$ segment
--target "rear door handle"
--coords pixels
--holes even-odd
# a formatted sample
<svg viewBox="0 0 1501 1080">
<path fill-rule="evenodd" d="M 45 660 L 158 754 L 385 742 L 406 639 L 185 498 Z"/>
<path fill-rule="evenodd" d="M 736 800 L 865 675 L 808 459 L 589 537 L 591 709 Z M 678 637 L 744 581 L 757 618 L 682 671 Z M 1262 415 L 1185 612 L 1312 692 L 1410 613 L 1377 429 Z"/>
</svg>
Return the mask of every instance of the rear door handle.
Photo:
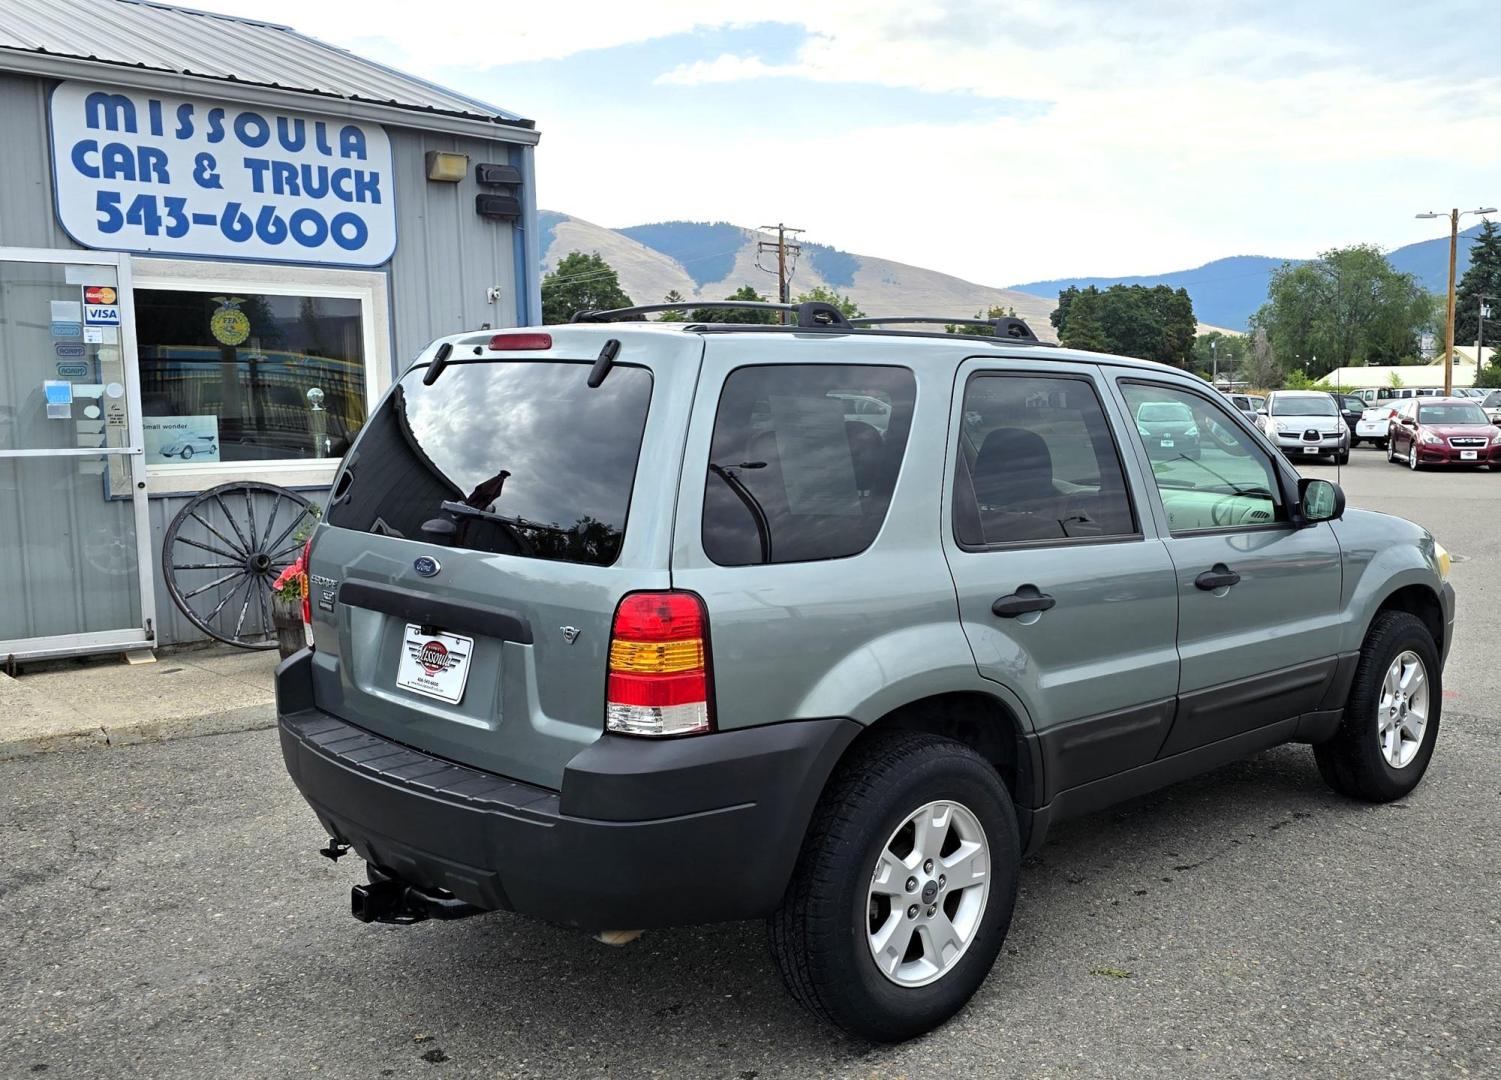
<svg viewBox="0 0 1501 1080">
<path fill-rule="evenodd" d="M 1197 588 L 1207 591 L 1233 586 L 1241 580 L 1240 575 L 1227 567 L 1224 563 L 1216 563 L 1211 570 L 1202 573 L 1196 577 L 1195 584 Z"/>
<path fill-rule="evenodd" d="M 1014 593 L 998 598 L 992 605 L 993 614 L 1005 618 L 1012 618 L 1028 613 L 1045 611 L 1054 607 L 1057 601 L 1050 595 L 1040 592 L 1035 585 L 1028 584 L 1019 587 Z"/>
</svg>

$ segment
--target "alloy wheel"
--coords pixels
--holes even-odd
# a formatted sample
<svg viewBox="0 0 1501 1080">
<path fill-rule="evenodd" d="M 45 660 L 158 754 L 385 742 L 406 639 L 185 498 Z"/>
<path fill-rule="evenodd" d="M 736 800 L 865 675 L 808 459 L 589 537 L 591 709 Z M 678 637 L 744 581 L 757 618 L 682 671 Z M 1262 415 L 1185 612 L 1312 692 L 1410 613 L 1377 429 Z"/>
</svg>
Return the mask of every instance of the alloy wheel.
<svg viewBox="0 0 1501 1080">
<path fill-rule="evenodd" d="M 933 801 L 916 810 L 892 833 L 877 855 L 866 902 L 866 937 L 876 966 L 888 980 L 902 987 L 919 987 L 935 982 L 958 963 L 978 934 L 989 896 L 991 848 L 977 817 L 966 807 L 954 801 Z"/>
<path fill-rule="evenodd" d="M 1414 651 L 1401 652 L 1393 661 L 1384 678 L 1377 707 L 1378 737 L 1383 757 L 1392 768 L 1401 769 L 1410 764 L 1422 745 L 1429 718 L 1429 688 L 1426 669 L 1422 660 Z"/>
</svg>

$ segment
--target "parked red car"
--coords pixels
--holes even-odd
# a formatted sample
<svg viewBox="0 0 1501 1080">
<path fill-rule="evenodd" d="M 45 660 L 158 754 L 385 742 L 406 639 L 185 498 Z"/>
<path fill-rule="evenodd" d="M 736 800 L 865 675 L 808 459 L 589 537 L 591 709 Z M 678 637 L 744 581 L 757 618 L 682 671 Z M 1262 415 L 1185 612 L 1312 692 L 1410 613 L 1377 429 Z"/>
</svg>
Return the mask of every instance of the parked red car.
<svg viewBox="0 0 1501 1080">
<path fill-rule="evenodd" d="M 1489 466 L 1492 470 L 1501 471 L 1501 428 L 1493 424 L 1475 400 L 1452 398 L 1411 398 L 1396 404 L 1390 422 L 1387 449 L 1388 460 L 1395 463 L 1405 463 L 1414 470 L 1429 465 Z"/>
</svg>

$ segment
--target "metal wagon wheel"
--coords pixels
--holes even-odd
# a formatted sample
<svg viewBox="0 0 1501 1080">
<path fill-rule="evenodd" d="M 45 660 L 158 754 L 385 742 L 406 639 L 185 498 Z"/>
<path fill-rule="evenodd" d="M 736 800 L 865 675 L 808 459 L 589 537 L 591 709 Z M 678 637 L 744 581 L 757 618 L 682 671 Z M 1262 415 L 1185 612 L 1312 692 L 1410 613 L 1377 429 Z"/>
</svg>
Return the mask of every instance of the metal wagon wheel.
<svg viewBox="0 0 1501 1080">
<path fill-rule="evenodd" d="M 215 639 L 246 649 L 271 649 L 277 647 L 272 598 L 272 582 L 296 557 L 302 542 L 293 538 L 300 527 L 316 523 L 316 511 L 306 498 L 292 491 L 265 483 L 236 481 L 197 494 L 172 520 L 163 543 L 162 564 L 168 591 L 176 605 L 197 628 Z"/>
</svg>

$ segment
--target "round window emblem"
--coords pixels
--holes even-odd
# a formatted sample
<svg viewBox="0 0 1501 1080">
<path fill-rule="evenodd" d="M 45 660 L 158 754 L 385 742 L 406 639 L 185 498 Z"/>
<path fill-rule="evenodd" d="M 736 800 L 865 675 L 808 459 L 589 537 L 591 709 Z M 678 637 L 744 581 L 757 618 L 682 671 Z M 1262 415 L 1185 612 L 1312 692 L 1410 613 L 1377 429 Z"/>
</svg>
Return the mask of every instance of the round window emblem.
<svg viewBox="0 0 1501 1080">
<path fill-rule="evenodd" d="M 432 577 L 439 573 L 441 566 L 438 560 L 430 556 L 420 556 L 414 560 L 413 567 L 417 574 L 426 577 Z"/>
<path fill-rule="evenodd" d="M 434 640 L 424 644 L 418 658 L 418 662 L 429 676 L 439 673 L 447 669 L 449 653 L 442 643 Z"/>
</svg>

